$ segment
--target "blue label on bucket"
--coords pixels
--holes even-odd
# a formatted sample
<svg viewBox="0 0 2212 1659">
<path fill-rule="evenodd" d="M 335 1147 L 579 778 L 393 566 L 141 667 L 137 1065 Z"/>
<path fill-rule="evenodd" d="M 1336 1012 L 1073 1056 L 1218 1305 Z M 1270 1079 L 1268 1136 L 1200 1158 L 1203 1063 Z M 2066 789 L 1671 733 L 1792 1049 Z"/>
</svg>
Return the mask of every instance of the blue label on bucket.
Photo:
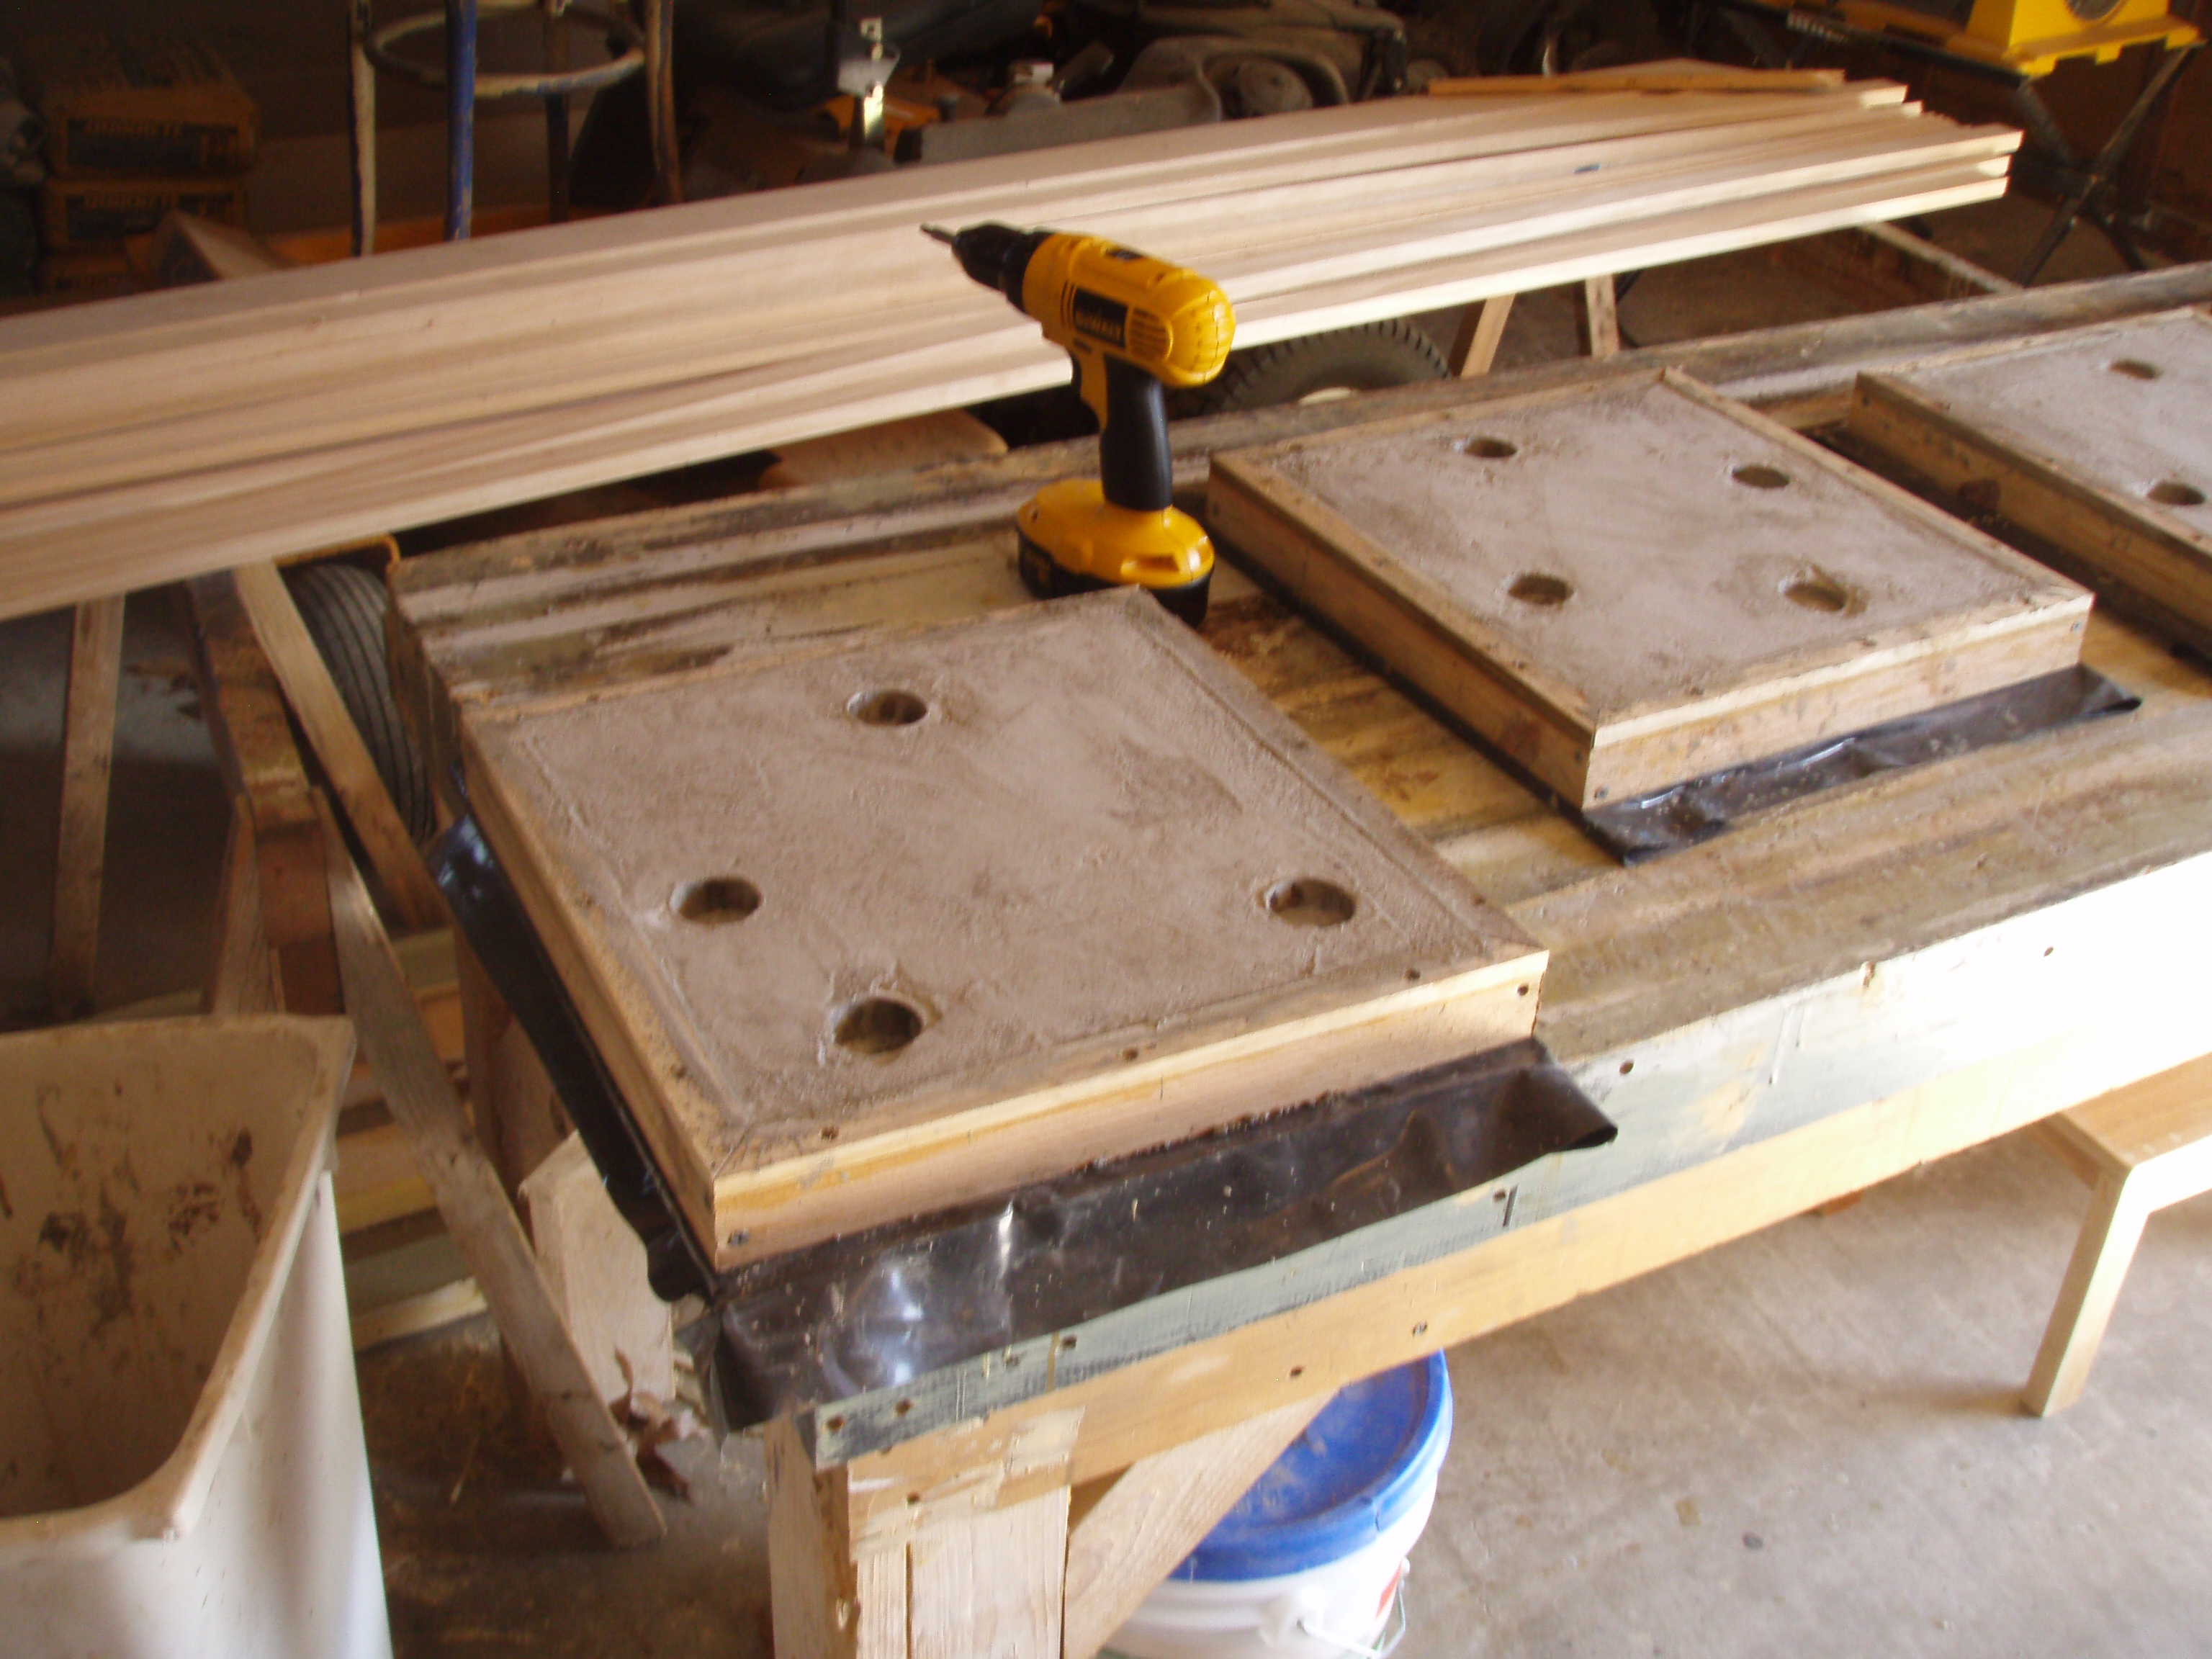
<svg viewBox="0 0 2212 1659">
<path fill-rule="evenodd" d="M 1303 1572 L 1352 1554 L 1406 1514 L 1434 1483 L 1449 1443 L 1452 1415 L 1450 1387 L 1443 1358 L 1439 1354 L 1347 1387 L 1333 1400 L 1170 1577 L 1204 1581 L 1267 1578 Z"/>
</svg>

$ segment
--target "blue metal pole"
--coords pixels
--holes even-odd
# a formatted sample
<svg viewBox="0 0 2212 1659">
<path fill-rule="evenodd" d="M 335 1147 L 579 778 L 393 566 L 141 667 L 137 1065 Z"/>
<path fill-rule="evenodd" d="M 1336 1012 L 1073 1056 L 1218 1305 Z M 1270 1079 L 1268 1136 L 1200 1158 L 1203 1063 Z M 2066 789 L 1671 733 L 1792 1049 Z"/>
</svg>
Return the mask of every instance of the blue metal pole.
<svg viewBox="0 0 2212 1659">
<path fill-rule="evenodd" d="M 448 180 L 445 238 L 449 240 L 465 240 L 470 234 L 472 210 L 473 143 L 477 37 L 477 0 L 446 0 L 447 85 L 448 112 Z"/>
</svg>

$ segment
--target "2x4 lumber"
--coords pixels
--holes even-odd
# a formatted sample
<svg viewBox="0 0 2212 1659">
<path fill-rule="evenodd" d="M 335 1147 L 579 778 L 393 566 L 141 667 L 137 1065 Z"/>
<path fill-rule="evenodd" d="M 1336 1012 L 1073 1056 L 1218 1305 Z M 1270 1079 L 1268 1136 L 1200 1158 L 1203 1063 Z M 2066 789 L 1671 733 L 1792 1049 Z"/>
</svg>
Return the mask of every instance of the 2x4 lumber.
<svg viewBox="0 0 2212 1659">
<path fill-rule="evenodd" d="M 164 556 L 183 569 L 289 552 L 315 541 L 474 510 L 484 506 L 1039 386 L 1065 375 L 1059 356 L 989 295 L 965 287 L 941 257 L 909 235 L 910 216 L 895 240 L 902 258 L 928 259 L 932 283 L 950 283 L 941 314 L 930 301 L 902 317 L 878 306 L 873 328 L 900 331 L 912 346 L 896 351 L 847 322 L 830 350 L 805 349 L 806 327 L 750 368 L 702 376 L 688 361 L 679 380 L 418 431 L 400 431 L 240 461 L 188 477 L 160 476 L 19 503 L 0 517 L 0 561 L 15 567 L 19 588 L 48 588 L 102 562 L 133 563 L 144 556 L 133 532 L 159 519 Z M 1559 246 L 1542 232 L 1583 217 L 1651 214 L 1656 192 L 1626 186 L 1619 172 L 1577 190 L 1573 207 L 1518 224 L 1501 209 L 1487 225 L 1420 214 L 1424 233 L 1319 248 L 1266 272 L 1225 270 L 1249 344 L 1468 297 L 1468 277 L 1456 268 L 1454 299 L 1435 299 L 1448 250 L 1483 244 L 1481 258 L 1506 259 L 1498 245 L 1522 237 L 1532 258 Z M 1933 174 L 1917 162 L 1967 146 L 1986 155 L 2008 139 L 1948 133 L 1935 144 L 1899 117 L 1899 141 L 1863 139 L 1859 156 L 1808 156 L 1799 173 L 1747 179 L 1713 169 L 1659 199 L 1694 222 L 1699 190 L 1733 211 L 1752 189 L 1768 189 L 1760 214 L 1781 212 L 1804 196 L 1791 182 L 1873 166 L 1883 194 L 1880 205 L 1856 189 L 1843 223 L 1883 211 L 1917 211 L 1958 198 L 1908 191 L 1901 205 L 1890 191 Z M 229 443 L 313 443 L 314 422 L 286 420 L 276 404 L 246 411 Z M 1620 226 L 1611 260 L 1650 263 L 1650 244 L 1680 222 L 1663 214 L 1641 230 Z M 1492 293 L 1534 284 L 1528 270 L 1514 268 L 1511 281 L 1485 283 Z M 319 333 L 335 340 L 350 325 L 339 318 Z M 1839 114 L 1856 118 L 1858 103 L 1838 96 Z M 1265 291 L 1285 283 L 1313 284 L 1290 295 Z M 1418 299 L 1401 292 L 1408 283 L 1432 290 Z M 142 441 L 166 429 L 157 423 L 136 429 Z M 1983 177 L 2002 173 L 2002 161 L 1983 161 Z M 149 441 L 139 447 L 162 454 L 176 446 Z M 527 307 L 509 295 L 504 315 Z M 1374 275 L 1333 275 L 1381 265 Z"/>
<path fill-rule="evenodd" d="M 444 902 L 398 812 L 319 651 L 309 633 L 279 572 L 272 563 L 258 562 L 240 566 L 234 574 L 240 597 L 286 697 L 384 889 L 410 928 L 421 930 L 447 924 Z"/>
<path fill-rule="evenodd" d="M 1507 292 L 1473 303 L 1465 309 L 1446 364 L 1453 378 L 1475 378 L 1490 373 L 1502 340 L 1516 296 Z"/>
<path fill-rule="evenodd" d="M 282 1001 L 261 915 L 257 850 L 250 805 L 241 798 L 232 803 L 229 830 L 219 878 L 216 945 L 204 1000 L 204 1012 L 216 1016 L 278 1011 Z"/>
<path fill-rule="evenodd" d="M 39 374 L 20 353 L 0 366 L 44 418 L 10 432 L 0 418 L 0 441 L 19 447 L 26 465 L 0 487 L 0 501 L 40 498 L 130 478 L 148 465 L 144 447 L 117 447 L 117 430 L 174 436 L 157 447 L 163 470 L 176 472 L 405 426 L 447 385 L 455 410 L 471 418 L 774 361 L 813 340 L 853 338 L 856 317 L 924 306 L 950 305 L 986 324 L 1000 301 L 974 288 L 936 246 L 914 234 L 911 214 L 872 234 L 842 227 L 834 236 L 722 258 L 679 285 L 640 275 L 636 294 L 602 294 L 605 280 L 538 296 L 501 295 L 495 311 L 446 306 L 408 325 L 339 310 L 268 356 L 237 338 L 140 360 L 125 379 L 136 395 L 117 399 L 118 368 L 103 363 L 95 380 Z M 1909 143 L 1917 125 L 1891 106 L 1806 114 L 1802 105 L 1779 118 L 1718 130 L 1698 127 L 1476 155 L 1465 161 L 1362 172 L 1338 183 L 1360 224 L 1404 220 L 1411 210 L 1401 192 L 1417 191 L 1461 214 L 1492 190 L 1540 185 L 1534 200 L 1562 189 L 1579 195 L 1679 157 L 1760 161 L 1784 139 L 1841 143 L 1857 132 Z M 1305 178 L 1261 189 L 1249 179 L 1185 204 L 1083 202 L 1081 224 L 1207 270 L 1238 251 L 1288 239 L 1326 243 L 1346 227 L 1324 216 L 1332 192 Z M 813 278 L 797 289 L 786 280 L 794 258 L 805 258 Z M 877 325 L 883 338 L 912 325 L 892 315 Z M 496 352 L 501 372 L 488 375 L 484 362 Z M 1031 217 L 1054 205 L 1030 203 Z"/>
<path fill-rule="evenodd" d="M 774 1650 L 792 1659 L 910 1659 L 908 1635 L 908 1560 L 904 1544 L 855 1556 L 849 1523 L 849 1476 L 845 1470 L 816 1471 L 792 1422 L 784 1417 L 769 1425 L 764 1436 L 769 1503 L 769 1557 Z"/>
<path fill-rule="evenodd" d="M 1078 210 L 1085 226 L 1184 200 L 1214 202 L 1267 186 L 1313 188 L 1328 172 L 1303 150 L 1272 171 L 1240 155 L 1225 179 L 1212 166 L 1179 187 L 1154 176 L 1114 189 L 1084 173 L 1057 187 L 1032 175 L 1015 191 L 918 192 L 860 217 L 814 214 L 792 225 L 773 212 L 690 251 L 676 237 L 651 266 L 523 268 L 489 289 L 452 277 L 425 277 L 416 285 L 332 295 L 308 306 L 282 300 L 295 277 L 258 283 L 227 310 L 195 326 L 128 326 L 137 300 L 109 309 L 114 324 L 94 345 L 6 349 L 0 372 L 44 416 L 12 426 L 0 415 L 0 441 L 11 446 L 108 430 L 114 422 L 230 407 L 276 385 L 319 386 L 368 355 L 397 372 L 459 359 L 479 368 L 484 354 L 537 353 L 549 338 L 563 343 L 562 368 L 591 340 L 605 341 L 624 358 L 662 325 L 687 343 L 757 325 L 753 312 L 786 298 L 775 289 L 797 246 L 818 249 L 824 281 L 853 266 L 856 237 L 875 252 L 854 272 L 860 281 L 878 273 L 901 286 L 921 278 L 958 292 L 964 279 L 914 228 L 933 215 L 954 220 L 994 214 L 1037 220 Z M 1626 107 L 1491 121 L 1442 123 L 1452 137 L 1407 148 L 1401 139 L 1335 156 L 1340 171 L 1358 177 L 1456 156 L 1537 158 L 1584 143 L 1713 131 L 1719 126 L 1851 118 L 1874 94 L 1860 94 L 1808 118 L 1804 100 L 1738 100 L 1735 107 L 1652 111 L 1650 100 L 1619 100 Z M 767 271 L 770 288 L 742 305 L 753 270 Z M 118 408 L 118 377 L 136 395 Z M 477 395 L 500 395 L 497 385 L 478 384 Z M 0 351 L 15 337 L 0 330 Z"/>
<path fill-rule="evenodd" d="M 228 573 L 194 577 L 184 589 L 204 708 L 228 793 L 247 808 L 256 858 L 255 884 L 263 935 L 274 963 L 283 1008 L 293 1013 L 337 1012 L 342 1004 L 328 902 L 322 827 L 279 687 Z"/>
<path fill-rule="evenodd" d="M 1461 303 L 1492 294 L 1560 285 L 1623 269 L 1687 260 L 1869 221 L 1906 216 L 1993 198 L 2004 193 L 2006 163 L 2000 160 L 1917 169 L 1905 173 L 1812 189 L 1775 198 L 1724 204 L 1675 220 L 1585 231 L 1501 252 L 1482 252 L 1263 299 L 1239 312 L 1239 339 L 1252 344 Z"/>
<path fill-rule="evenodd" d="M 1578 295 L 1577 319 L 1582 346 L 1585 355 L 1594 358 L 1607 358 L 1617 356 L 1622 348 L 1614 278 L 1611 274 L 1585 277 Z"/>
<path fill-rule="evenodd" d="M 55 1013 L 73 1019 L 94 1006 L 99 923 L 125 603 L 121 594 L 80 602 L 73 616 L 62 745 L 63 770 L 49 959 L 50 996 Z"/>
<path fill-rule="evenodd" d="M 1378 155 L 1419 156 L 1427 133 L 1431 157 L 1462 153 L 1468 143 L 1507 150 L 1564 142 L 1568 132 L 1658 131 L 1783 115 L 1802 100 L 1738 99 L 1653 100 L 1626 94 L 1607 105 L 1581 100 L 1572 110 L 1476 112 L 1404 99 L 1121 139 L 935 168 L 737 198 L 657 214 L 603 220 L 386 256 L 371 264 L 310 268 L 257 281 L 248 294 L 217 286 L 134 297 L 86 315 L 82 308 L 12 321 L 0 333 L 0 351 L 23 370 L 100 366 L 123 352 L 202 343 L 234 345 L 242 319 L 258 330 L 324 326 L 345 319 L 450 314 L 456 305 L 545 298 L 547 283 L 619 283 L 639 276 L 672 289 L 694 283 L 726 252 L 747 246 L 781 247 L 830 231 L 913 227 L 929 220 L 1006 211 L 1012 204 L 1114 205 L 1219 194 L 1225 165 L 1246 179 L 1284 183 L 1328 175 L 1331 157 L 1344 157 L 1348 172 L 1372 171 Z M 1836 94 L 1838 107 L 1903 101 L 1902 87 L 1873 82 Z"/>
<path fill-rule="evenodd" d="M 1558 75 L 1516 75 L 1443 78 L 1430 82 L 1426 89 L 1430 95 L 1449 97 L 1542 94 L 1566 93 L 1600 94 L 1628 91 L 1645 93 L 1782 92 L 1828 93 L 1844 84 L 1841 70 L 1729 70 L 1717 68 L 1702 70 L 1638 71 L 1617 70 Z"/>
<path fill-rule="evenodd" d="M 9 572 L 8 604 L 114 585 L 104 571 L 125 560 L 138 574 L 170 574 L 387 531 L 398 521 L 422 522 L 830 431 L 1057 384 L 1066 380 L 1065 357 L 1010 310 L 991 335 L 945 328 L 887 361 L 873 345 L 815 358 L 800 374 L 762 371 L 605 398 L 422 434 L 392 437 L 233 469 L 221 476 L 221 493 L 179 502 L 160 482 L 0 516 L 0 568 Z M 1241 309 L 1239 338 L 1254 344 L 1644 264 L 1687 258 L 1877 218 L 1930 211 L 2003 193 L 2002 161 L 1956 164 L 1713 207 L 1660 226 L 1614 227 L 1264 298 Z M 146 547 L 160 547 L 162 569 L 150 572 Z"/>
<path fill-rule="evenodd" d="M 1317 1394 L 1139 1461 L 1121 1474 L 1073 1529 L 1067 1540 L 1063 1616 L 1062 1659 L 1091 1659 L 1150 1593 L 1205 1536 L 1305 1429 L 1331 1396 Z"/>
<path fill-rule="evenodd" d="M 665 1526 L 622 1433 L 599 1395 L 563 1323 L 505 1190 L 478 1143 L 357 872 L 327 817 L 329 899 L 344 981 L 346 1006 L 396 1119 L 407 1128 L 419 1168 L 494 1315 L 606 1538 L 618 1548 L 651 1543 L 664 1534 Z"/>
</svg>

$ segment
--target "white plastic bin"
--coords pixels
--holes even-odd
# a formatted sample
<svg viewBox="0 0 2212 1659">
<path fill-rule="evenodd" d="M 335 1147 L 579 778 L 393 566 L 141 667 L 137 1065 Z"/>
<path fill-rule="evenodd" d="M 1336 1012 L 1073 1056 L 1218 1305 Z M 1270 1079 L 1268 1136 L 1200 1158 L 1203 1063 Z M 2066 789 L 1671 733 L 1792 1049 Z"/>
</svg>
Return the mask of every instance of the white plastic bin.
<svg viewBox="0 0 2212 1659">
<path fill-rule="evenodd" d="M 273 1017 L 86 1026 L 0 1038 L 0 1265 L 9 1276 L 0 1312 L 0 1653 L 52 1658 L 385 1659 L 391 1653 L 329 1174 L 336 1103 L 353 1050 L 345 1022 Z"/>
</svg>

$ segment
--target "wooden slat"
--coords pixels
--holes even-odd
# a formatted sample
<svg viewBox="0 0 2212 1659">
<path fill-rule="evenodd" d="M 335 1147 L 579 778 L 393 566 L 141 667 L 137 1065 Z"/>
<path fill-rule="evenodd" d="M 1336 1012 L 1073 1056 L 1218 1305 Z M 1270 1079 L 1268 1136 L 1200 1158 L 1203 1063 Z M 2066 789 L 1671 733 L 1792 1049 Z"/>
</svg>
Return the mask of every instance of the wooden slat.
<svg viewBox="0 0 2212 1659">
<path fill-rule="evenodd" d="M 232 804 L 230 829 L 219 879 L 216 948 L 205 998 L 205 1011 L 212 1015 L 273 1012 L 280 1006 L 281 998 L 261 914 L 257 850 L 249 803 L 240 799 Z"/>
<path fill-rule="evenodd" d="M 443 901 L 398 814 L 319 651 L 304 624 L 288 587 L 273 564 L 257 562 L 240 566 L 235 574 L 238 594 L 284 694 L 382 885 L 410 928 L 423 929 L 444 925 L 447 918 Z"/>
<path fill-rule="evenodd" d="M 1195 1547 L 1308 1425 L 1330 1397 L 1321 1395 L 1286 1405 L 1166 1452 L 1141 1459 L 1121 1474 L 1070 1533 L 1067 1547 L 1062 1650 L 1066 1659 L 1091 1659 L 1176 1565 Z"/>
<path fill-rule="evenodd" d="M 1512 75 L 1442 78 L 1430 82 L 1426 89 L 1431 96 L 1454 97 L 1503 96 L 1574 93 L 1657 92 L 1832 92 L 1844 83 L 1841 70 L 1727 70 L 1715 67 L 1673 72 L 1659 67 L 1646 70 L 1613 70 L 1556 75 Z"/>
<path fill-rule="evenodd" d="M 73 622 L 63 739 L 63 773 L 49 964 L 50 994 L 56 1015 L 68 1019 L 90 1011 L 94 1004 L 99 922 L 125 602 L 120 594 L 79 604 Z"/>
<path fill-rule="evenodd" d="M 204 710 L 228 793 L 250 811 L 256 856 L 256 884 L 263 933 L 273 957 L 285 1009 L 293 1012 L 334 1012 L 342 1006 L 325 879 L 322 827 L 279 687 L 258 643 L 230 574 L 198 577 L 185 586 L 185 597 Z"/>
<path fill-rule="evenodd" d="M 1507 292 L 1474 303 L 1465 312 L 1446 365 L 1455 378 L 1472 378 L 1488 374 L 1494 362 L 1516 296 Z"/>
<path fill-rule="evenodd" d="M 1066 368 L 1028 325 L 914 233 L 923 218 L 1059 217 L 1215 273 L 1231 292 L 1248 345 L 1832 225 L 1923 210 L 1999 191 L 2010 135 L 1956 129 L 1901 108 L 1895 88 L 1786 93 L 1592 96 L 1492 106 L 1431 99 L 1079 147 L 1017 167 L 1002 160 L 936 168 L 902 197 L 872 179 L 682 211 L 652 227 L 562 228 L 518 250 L 393 256 L 398 270 L 282 273 L 108 310 L 108 327 L 48 323 L 0 332 L 0 380 L 37 418 L 0 427 L 21 462 L 0 485 L 0 611 L 262 557 L 747 448 L 763 447 L 1053 383 Z M 574 349 L 542 349 L 556 331 Z"/>
<path fill-rule="evenodd" d="M 609 1541 L 622 1548 L 655 1541 L 665 1525 L 633 1460 L 628 1442 L 599 1398 L 561 1319 L 520 1222 L 473 1133 L 361 879 L 328 821 L 329 898 L 344 982 L 346 1006 L 394 1114 L 412 1138 L 415 1157 L 465 1259 Z"/>
</svg>

